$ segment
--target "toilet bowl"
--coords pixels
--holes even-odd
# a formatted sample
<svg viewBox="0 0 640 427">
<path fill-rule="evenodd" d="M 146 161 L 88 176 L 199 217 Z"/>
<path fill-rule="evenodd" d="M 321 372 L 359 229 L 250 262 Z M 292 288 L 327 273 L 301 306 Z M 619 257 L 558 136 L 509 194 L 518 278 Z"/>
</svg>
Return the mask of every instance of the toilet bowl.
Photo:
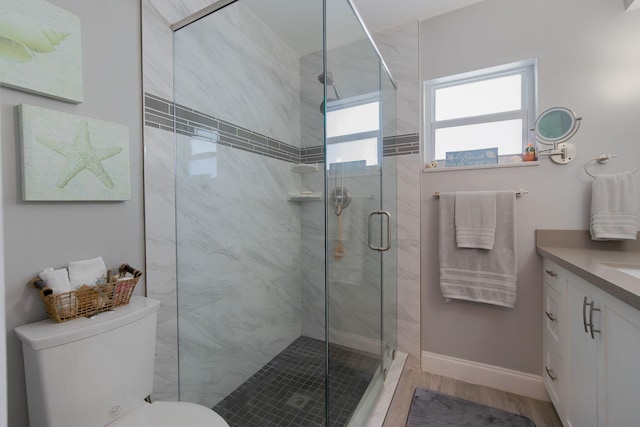
<svg viewBox="0 0 640 427">
<path fill-rule="evenodd" d="M 159 301 L 135 295 L 129 304 L 91 318 L 80 318 L 58 324 L 49 319 L 16 328 L 16 332 L 22 343 L 25 367 L 30 427 L 229 427 L 223 418 L 205 406 L 184 402 L 162 402 L 146 403 L 145 398 L 151 394 L 153 383 L 157 313 L 160 305 Z"/>
</svg>

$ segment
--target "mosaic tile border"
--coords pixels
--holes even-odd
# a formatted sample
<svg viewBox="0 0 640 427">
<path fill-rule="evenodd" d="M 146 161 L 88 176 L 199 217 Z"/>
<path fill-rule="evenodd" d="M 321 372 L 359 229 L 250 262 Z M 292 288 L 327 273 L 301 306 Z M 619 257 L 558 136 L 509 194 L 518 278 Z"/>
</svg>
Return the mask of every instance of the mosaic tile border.
<svg viewBox="0 0 640 427">
<path fill-rule="evenodd" d="M 167 131 L 173 132 L 175 119 L 175 132 L 184 135 L 211 139 L 222 145 L 231 147 L 293 163 L 315 163 L 324 161 L 324 147 L 320 145 L 309 147 L 297 147 L 260 134 L 195 110 L 145 92 L 145 125 Z M 386 137 L 383 141 L 383 156 L 394 156 L 419 153 L 419 133 Z"/>
</svg>

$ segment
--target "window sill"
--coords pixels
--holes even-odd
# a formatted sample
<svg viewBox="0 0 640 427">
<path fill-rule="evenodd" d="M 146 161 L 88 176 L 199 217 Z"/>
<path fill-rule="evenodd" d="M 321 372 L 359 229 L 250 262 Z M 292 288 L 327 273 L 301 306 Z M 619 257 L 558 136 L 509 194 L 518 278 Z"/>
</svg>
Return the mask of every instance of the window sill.
<svg viewBox="0 0 640 427">
<path fill-rule="evenodd" d="M 494 165 L 485 165 L 467 166 L 449 167 L 423 168 L 423 172 L 427 173 L 436 172 L 458 171 L 471 170 L 487 169 L 502 168 L 521 167 L 536 166 L 540 165 L 540 161 L 539 160 L 533 161 L 513 163 L 506 163 Z"/>
</svg>

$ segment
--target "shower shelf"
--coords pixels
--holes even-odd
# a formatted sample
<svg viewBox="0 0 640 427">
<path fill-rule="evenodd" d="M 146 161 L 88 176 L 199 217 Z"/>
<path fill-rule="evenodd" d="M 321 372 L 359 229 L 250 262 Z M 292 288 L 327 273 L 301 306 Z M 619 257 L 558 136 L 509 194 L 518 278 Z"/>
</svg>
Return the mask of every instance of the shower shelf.
<svg viewBox="0 0 640 427">
<path fill-rule="evenodd" d="M 288 192 L 288 200 L 297 202 L 308 201 L 318 201 L 322 200 L 322 192 Z"/>
<path fill-rule="evenodd" d="M 312 164 L 293 164 L 290 166 L 290 170 L 294 172 L 301 173 L 307 173 L 314 172 L 319 170 L 319 166 L 317 162 Z"/>
</svg>

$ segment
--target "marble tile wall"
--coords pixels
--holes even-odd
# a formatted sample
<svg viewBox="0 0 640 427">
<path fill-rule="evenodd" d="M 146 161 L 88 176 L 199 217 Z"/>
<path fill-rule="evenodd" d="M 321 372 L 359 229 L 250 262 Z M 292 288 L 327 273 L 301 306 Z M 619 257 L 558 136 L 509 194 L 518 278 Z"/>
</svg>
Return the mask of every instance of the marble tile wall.
<svg viewBox="0 0 640 427">
<path fill-rule="evenodd" d="M 397 321 L 398 349 L 408 354 L 407 364 L 419 369 L 421 351 L 420 294 L 420 192 L 421 164 L 419 149 L 420 115 L 419 46 L 419 21 L 412 21 L 372 35 L 398 86 L 396 93 L 396 130 L 398 137 L 392 144 L 385 139 L 384 156 L 397 156 L 397 191 L 398 289 L 398 317 Z"/>
<path fill-rule="evenodd" d="M 175 154 L 175 135 L 157 126 L 145 125 L 144 130 L 144 147 L 145 237 L 147 276 L 147 296 L 161 300 L 157 332 L 153 400 L 177 401 L 179 397 L 177 313 L 175 218 L 175 174 L 174 170 Z M 165 99 L 173 100 L 173 34 L 169 25 L 203 8 L 209 0 L 142 0 L 142 33 L 143 91 Z"/>
<path fill-rule="evenodd" d="M 319 146 L 300 148 L 235 125 L 186 106 L 176 105 L 170 101 L 154 95 L 145 93 L 145 125 L 172 132 L 184 135 L 198 137 L 216 134 L 218 144 L 294 163 L 318 163 L 324 161 L 324 146 Z M 419 135 L 415 134 L 390 136 L 383 139 L 383 156 L 393 156 L 419 153 Z"/>
<path fill-rule="evenodd" d="M 325 278 L 324 260 L 325 256 L 325 206 L 323 202 L 302 203 L 301 222 L 301 271 L 300 284 L 302 296 L 302 314 L 301 323 L 302 335 L 322 340 L 325 340 L 325 290 L 324 286 Z M 320 163 L 318 171 L 301 175 L 301 190 L 306 191 L 324 191 L 324 163 Z M 318 265 L 318 260 L 322 260 L 322 264 Z"/>
<path fill-rule="evenodd" d="M 324 126 L 324 116 L 322 115 L 320 107 L 323 100 L 323 86 L 318 80 L 318 75 L 323 72 L 323 54 L 321 50 L 301 57 L 300 60 L 300 113 L 301 121 L 300 125 L 301 143 L 301 148 L 310 147 L 320 147 L 323 145 Z"/>
<path fill-rule="evenodd" d="M 395 156 L 397 163 L 397 228 L 398 256 L 397 299 L 398 309 L 397 328 L 398 349 L 408 354 L 407 365 L 420 369 L 421 342 L 420 335 L 421 328 L 420 293 L 420 201 L 421 154 Z"/>
<path fill-rule="evenodd" d="M 162 300 L 158 334 L 154 399 L 178 400 L 177 325 L 177 299 L 175 255 L 175 235 L 171 235 L 174 220 L 172 163 L 174 135 L 153 124 L 145 126 L 145 187 L 148 295 Z M 399 268 L 398 309 L 398 340 L 400 351 L 411 351 L 419 361 L 419 310 L 414 307 L 419 300 L 419 245 L 414 245 L 413 236 L 418 235 L 419 222 L 412 222 L 415 216 L 413 207 L 418 204 L 419 162 L 417 154 L 399 156 L 393 161 L 403 161 L 402 167 L 398 166 L 398 179 L 410 187 L 403 191 L 399 183 L 398 220 L 400 224 L 398 255 Z M 167 100 L 173 100 L 173 35 L 170 25 L 210 4 L 210 0 L 142 0 L 143 16 L 143 81 L 145 93 Z M 413 53 L 417 59 L 417 24 L 411 23 L 382 33 L 381 49 L 399 82 L 398 97 L 398 138 L 392 143 L 385 142 L 385 156 L 416 153 L 418 137 L 418 94 L 413 89 L 417 84 L 417 64 L 411 64 Z M 322 128 L 319 104 L 322 98 L 322 86 L 316 81 L 322 67 L 317 58 L 300 58 L 299 82 L 302 88 L 298 100 L 301 126 L 296 143 L 301 146 L 301 161 L 315 162 L 322 159 L 322 134 L 304 127 L 309 124 Z M 300 299 L 299 310 L 289 307 L 279 319 L 276 315 L 273 320 L 282 325 L 298 315 L 302 334 L 324 338 L 324 289 L 304 286 L 304 282 L 324 284 L 324 269 L 316 268 L 300 270 L 301 284 L 298 294 L 291 292 L 289 300 Z M 299 263 L 305 266 L 305 256 L 316 260 L 322 259 L 324 248 L 323 224 L 324 220 L 323 203 L 297 204 L 300 214 Z M 323 187 L 322 178 L 311 175 L 293 178 L 293 183 L 303 189 L 312 190 Z M 187 323 L 192 337 L 210 333 L 207 323 L 194 323 Z M 406 228 L 407 236 L 403 243 L 401 234 L 403 218 L 408 220 Z M 306 94 L 304 89 L 312 87 L 320 92 L 319 101 L 314 93 Z M 238 242 L 230 244 L 229 255 L 237 248 Z M 247 127 L 266 136 L 270 132 Z M 190 354 L 187 340 L 182 353 Z M 221 328 L 227 328 L 221 319 L 216 319 Z M 415 175 L 411 175 L 412 164 L 416 162 Z M 269 162 L 284 163 L 279 160 L 263 158 Z M 404 77 L 398 73 L 399 68 L 405 70 Z M 285 215 L 282 205 L 277 214 Z M 292 261 L 287 259 L 277 261 L 285 264 Z M 402 169 L 408 173 L 402 181 Z M 282 239 L 277 244 L 291 244 Z M 235 372 L 230 377 L 245 375 Z M 264 259 L 265 265 L 275 261 Z M 245 151 L 242 155 L 256 157 Z M 274 284 L 263 284 L 265 289 Z M 239 356 L 241 348 L 232 357 Z M 283 290 L 291 284 L 285 282 Z M 213 116 L 212 112 L 200 111 Z M 340 91 L 340 80 L 336 82 Z M 416 77 L 411 74 L 412 66 Z M 257 251 L 249 252 L 257 256 Z"/>
<path fill-rule="evenodd" d="M 175 127 L 175 133 L 183 135 L 197 137 L 215 136 L 218 144 L 294 163 L 298 163 L 302 161 L 300 148 L 235 125 L 186 106 L 175 104 L 168 100 L 149 94 L 145 94 L 145 125 L 173 132 Z"/>
<path fill-rule="evenodd" d="M 396 129 L 397 135 L 416 134 L 420 131 L 420 122 L 419 109 L 420 91 L 418 61 L 418 21 L 413 21 L 376 33 L 372 35 L 385 61 L 398 85 L 396 92 Z"/>
<path fill-rule="evenodd" d="M 379 62 L 366 39 L 335 48 L 327 52 L 327 68 L 333 76 L 333 80 L 341 98 L 347 98 L 371 93 L 380 90 Z M 323 100 L 323 86 L 318 81 L 317 76 L 323 71 L 323 52 L 319 51 L 300 57 L 301 83 L 301 125 L 302 147 L 318 146 L 323 144 L 324 126 L 320 106 Z M 329 98 L 335 98 L 332 88 L 327 88 Z"/>
<path fill-rule="evenodd" d="M 356 340 L 348 343 L 364 351 L 370 350 L 369 342 L 379 346 L 381 309 L 380 304 L 381 293 L 380 280 L 380 253 L 370 250 L 368 246 L 368 214 L 381 206 L 379 172 L 349 171 L 347 167 L 344 174 L 331 171 L 327 181 L 327 193 L 337 186 L 344 186 L 351 194 L 351 201 L 342 214 L 342 237 L 344 253 L 340 259 L 336 259 L 335 250 L 338 239 L 338 217 L 330 206 L 327 211 L 327 235 L 326 250 L 328 279 L 330 340 L 343 344 L 346 339 Z M 302 247 L 302 275 L 301 284 L 303 299 L 302 331 L 304 335 L 324 340 L 325 328 L 325 295 L 324 264 L 313 260 L 324 259 L 325 244 L 324 225 L 325 213 L 323 204 L 305 203 L 301 217 Z M 323 186 L 323 170 L 302 176 L 302 188 L 317 189 Z M 389 271 L 395 272 L 395 250 L 385 253 L 385 260 L 388 264 Z M 385 172 L 395 173 L 395 158 L 385 159 Z M 395 192 L 390 191 L 386 206 L 395 203 Z M 395 300 L 393 300 L 393 308 L 390 312 L 395 312 Z"/>
<path fill-rule="evenodd" d="M 190 120 L 189 113 L 181 114 L 181 110 L 174 111 L 170 105 L 165 111 L 169 117 L 157 113 L 165 108 L 159 101 L 173 102 L 174 96 L 174 37 L 170 25 L 210 4 L 209 0 L 143 0 L 143 83 L 145 92 L 151 95 L 145 98 L 147 110 L 156 108 L 152 119 L 146 118 L 145 135 L 145 178 L 147 267 L 149 271 L 148 296 L 160 299 L 162 303 L 159 315 L 155 382 L 153 399 L 179 400 L 178 375 L 177 302 L 179 297 L 176 282 L 177 275 L 175 261 L 176 246 L 175 233 L 175 203 L 171 199 L 174 195 L 174 173 L 168 167 L 173 165 L 174 134 L 161 131 L 172 128 L 171 120 L 175 112 L 181 118 Z M 240 42 L 253 52 L 254 64 L 237 64 L 241 70 L 261 70 L 262 80 L 254 78 L 258 85 L 273 86 L 273 79 L 286 90 L 265 95 L 267 103 L 258 114 L 249 115 L 237 108 L 232 110 L 238 117 L 232 117 L 235 124 L 242 123 L 246 117 L 257 117 L 262 121 L 255 125 L 262 133 L 253 139 L 259 139 L 266 134 L 289 140 L 289 144 L 299 145 L 299 126 L 291 126 L 276 117 L 269 118 L 267 112 L 288 107 L 287 112 L 277 111 L 280 115 L 296 124 L 300 121 L 295 115 L 299 110 L 298 90 L 282 83 L 295 83 L 299 76 L 297 61 L 281 42 L 279 47 L 272 36 L 267 42 L 269 47 L 279 50 L 275 56 L 272 52 L 260 52 L 255 50 L 259 40 L 251 40 L 260 24 L 239 4 L 233 17 L 233 25 L 246 25 L 240 33 L 245 36 Z M 269 339 L 271 345 L 265 345 L 266 353 L 259 353 L 265 358 L 269 358 L 274 346 L 283 346 L 290 336 L 298 336 L 300 332 L 299 321 L 293 322 L 301 305 L 299 302 L 282 311 L 295 325 L 280 319 L 284 338 L 273 339 L 262 329 L 264 339 Z M 202 401 L 202 395 L 195 396 L 197 387 L 205 387 L 201 379 L 191 380 L 188 372 L 181 372 L 184 378 L 183 400 Z M 209 91 L 194 98 L 207 106 L 201 108 L 204 118 L 208 120 L 207 113 L 216 114 L 216 110 L 210 110 L 208 101 L 215 96 Z M 299 151 L 293 150 L 293 157 L 283 146 L 278 146 L 273 156 L 298 161 Z M 230 375 L 221 388 L 228 390 L 239 377 L 248 373 L 230 371 Z M 180 87 L 178 98 L 184 89 L 185 96 L 200 95 L 198 87 Z M 249 88 L 260 93 L 246 93 L 242 99 L 253 99 L 266 92 L 263 87 Z M 194 333 L 186 333 L 198 329 L 197 325 L 189 330 L 191 317 L 181 320 L 187 329 L 183 332 L 186 337 L 193 337 Z M 234 135 L 220 135 L 221 138 L 231 138 L 237 148 L 243 143 L 236 130 Z M 184 348 L 180 355 L 186 364 L 190 364 L 189 355 L 199 353 Z M 292 240 L 281 237 L 275 243 L 278 248 Z M 268 155 L 274 147 L 259 147 L 257 143 L 253 148 L 262 149 Z M 257 212 L 263 213 L 261 207 L 255 202 L 249 206 Z M 273 214 L 286 218 L 281 205 Z M 286 187 L 280 187 L 280 197 L 286 196 Z M 297 249 L 288 248 L 283 253 L 299 253 Z M 187 348 L 194 340 L 180 340 Z M 286 291 L 270 284 L 262 287 L 273 286 L 275 291 L 282 292 Z M 279 56 L 290 59 L 282 61 L 272 61 Z M 255 189 L 251 187 L 241 191 L 251 193 Z M 265 66 L 264 61 L 270 60 L 272 66 Z M 191 52 L 182 45 L 180 51 Z M 195 310 L 205 321 L 206 316 Z M 289 296 L 297 300 L 295 292 Z M 182 133 L 188 133 L 189 128 L 184 128 Z M 250 362 L 245 369 L 252 370 Z M 260 244 L 266 245 L 265 241 L 259 239 Z M 253 339 L 257 344 L 263 339 Z M 183 37 L 177 43 L 186 42 Z M 257 168 L 263 172 L 269 168 Z M 223 380 L 217 377 L 213 383 Z M 264 313 L 274 313 L 271 309 Z M 294 241 L 299 245 L 299 238 Z M 183 69 L 177 73 L 188 71 Z"/>
<path fill-rule="evenodd" d="M 347 169 L 343 176 L 340 172 L 328 178 L 328 191 L 339 185 L 347 188 L 351 195 L 351 203 L 342 212 L 342 231 L 344 255 L 340 260 L 333 257 L 338 235 L 338 218 L 330 207 L 327 214 L 327 260 L 329 304 L 329 324 L 330 332 L 350 335 L 379 341 L 381 312 L 380 303 L 381 284 L 380 269 L 380 253 L 370 249 L 368 245 L 368 215 L 370 211 L 378 210 L 381 204 L 379 187 L 379 172 L 366 173 L 358 172 L 350 173 Z"/>
<path fill-rule="evenodd" d="M 176 193 L 177 218 L 178 299 L 180 303 L 178 318 L 180 341 L 180 400 L 200 403 L 211 407 L 241 384 L 301 334 L 300 247 L 300 205 L 287 201 L 287 193 L 298 188 L 300 179 L 292 174 L 287 162 L 212 143 L 206 143 L 216 150 L 210 154 L 208 167 L 195 168 L 194 162 L 202 162 L 202 154 L 191 156 L 193 138 L 180 135 L 177 140 L 178 161 Z"/>
<path fill-rule="evenodd" d="M 300 147 L 300 76 L 298 55 L 269 27 L 256 17 L 254 13 L 240 1 L 174 33 L 174 79 L 180 84 L 175 86 L 175 102 L 292 145 Z"/>
<path fill-rule="evenodd" d="M 175 183 L 174 179 L 175 147 L 174 133 L 145 125 L 144 181 L 145 185 L 145 228 L 147 295 L 161 301 L 157 324 L 154 388 L 152 396 L 153 400 L 178 400 L 178 354 L 176 264 L 175 229 Z"/>
<path fill-rule="evenodd" d="M 418 22 L 414 21 L 376 34 L 374 38 L 398 84 L 396 108 L 397 123 L 382 123 L 385 128 L 396 129 L 394 136 L 385 137 L 383 144 L 384 165 L 383 176 L 395 176 L 391 181 L 385 181 L 386 188 L 397 186 L 397 255 L 387 254 L 387 259 L 397 259 L 397 277 L 398 349 L 409 354 L 408 363 L 415 367 L 420 367 L 420 248 L 419 244 L 420 216 L 419 206 L 420 194 L 418 38 Z M 378 88 L 378 73 L 370 74 L 371 70 L 378 70 L 377 59 L 373 58 L 368 42 L 362 41 L 337 48 L 328 53 L 329 65 L 337 87 L 343 97 L 366 93 Z M 323 123 L 317 121 L 319 105 L 322 99 L 322 86 L 312 84 L 322 66 L 322 56 L 320 51 L 301 57 L 301 82 L 308 82 L 301 87 L 302 146 L 310 149 L 322 139 Z M 358 331 L 366 336 L 372 332 L 366 328 L 371 323 L 365 310 L 360 310 L 358 304 L 363 303 L 357 296 L 373 294 L 357 288 L 340 286 L 330 277 L 333 289 L 329 294 L 336 297 L 335 305 L 341 309 L 332 311 L 331 328 L 353 332 Z M 303 295 L 310 295 L 303 300 L 311 306 L 303 319 L 303 331 L 324 331 L 319 322 L 325 320 L 318 310 L 324 310 L 324 301 L 319 299 L 320 290 L 314 287 L 313 282 L 303 281 Z M 322 252 L 320 248 L 312 248 L 310 236 L 305 235 L 307 227 L 303 227 L 303 240 L 307 242 L 309 258 Z M 361 313 L 362 317 L 354 319 L 341 318 L 341 313 Z M 302 276 L 319 277 L 320 272 L 312 272 L 305 268 Z M 360 326 L 341 326 L 353 321 Z M 306 211 L 302 218 L 308 218 Z M 384 201 L 388 207 L 390 201 Z"/>
</svg>

